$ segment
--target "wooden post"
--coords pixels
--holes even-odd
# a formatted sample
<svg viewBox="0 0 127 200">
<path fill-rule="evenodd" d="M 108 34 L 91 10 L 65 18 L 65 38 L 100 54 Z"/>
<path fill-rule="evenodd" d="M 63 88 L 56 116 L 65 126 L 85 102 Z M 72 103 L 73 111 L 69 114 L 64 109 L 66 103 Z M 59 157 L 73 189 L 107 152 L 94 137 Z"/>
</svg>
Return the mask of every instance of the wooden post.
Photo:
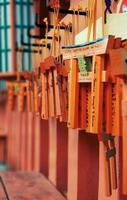
<svg viewBox="0 0 127 200">
<path fill-rule="evenodd" d="M 71 200 L 78 200 L 78 195 L 77 197 L 78 193 L 78 140 L 79 136 L 78 129 L 69 129 L 68 132 L 69 136 L 68 134 L 68 199 Z"/>
<path fill-rule="evenodd" d="M 31 171 L 33 168 L 33 143 L 32 145 L 33 137 L 33 130 L 34 122 L 33 113 L 28 113 L 28 118 L 27 133 L 26 139 L 27 141 L 27 153 L 26 151 L 27 160 L 26 158 L 27 164 L 27 169 L 25 170 Z"/>
<path fill-rule="evenodd" d="M 66 195 L 67 191 L 67 183 L 68 167 L 68 131 L 67 124 L 62 122 L 57 121 L 57 160 L 56 177 L 56 183 L 57 189 Z"/>
<path fill-rule="evenodd" d="M 34 116 L 34 125 L 35 123 L 34 130 L 34 137 L 33 135 L 34 139 L 34 153 L 33 151 L 34 155 L 34 171 L 35 171 L 39 172 L 40 170 L 40 123 L 41 121 L 40 116 Z"/>
<path fill-rule="evenodd" d="M 55 185 L 56 185 L 56 169 L 57 165 L 56 167 L 57 159 L 57 120 L 54 118 L 49 118 L 49 178 L 51 182 Z"/>
<path fill-rule="evenodd" d="M 22 127 L 21 132 L 21 139 L 20 144 L 21 142 L 20 147 L 20 169 L 24 171 L 25 171 L 27 166 L 26 167 L 26 163 L 27 155 L 26 157 L 27 147 L 27 142 L 26 138 L 27 134 L 27 115 L 26 111 L 22 113 L 22 117 L 21 124 Z"/>
<path fill-rule="evenodd" d="M 41 136 L 40 141 L 40 171 L 47 177 L 48 177 L 49 169 L 48 171 L 49 167 L 49 124 L 48 120 L 43 120 L 42 118 L 41 123 L 41 125 L 40 138 Z"/>
</svg>

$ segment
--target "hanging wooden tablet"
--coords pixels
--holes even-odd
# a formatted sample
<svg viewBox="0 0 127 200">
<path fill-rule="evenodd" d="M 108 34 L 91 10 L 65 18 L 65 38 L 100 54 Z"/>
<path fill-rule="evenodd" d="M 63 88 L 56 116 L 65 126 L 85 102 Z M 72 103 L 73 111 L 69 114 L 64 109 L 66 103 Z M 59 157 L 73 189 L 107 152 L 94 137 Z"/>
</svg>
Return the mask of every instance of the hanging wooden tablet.
<svg viewBox="0 0 127 200">
<path fill-rule="evenodd" d="M 27 111 L 30 112 L 32 111 L 32 107 L 31 102 L 32 104 L 31 99 L 31 88 L 32 90 L 31 85 L 31 81 L 30 80 L 26 80 L 26 85 L 28 86 L 26 86 L 27 100 Z"/>
<path fill-rule="evenodd" d="M 77 59 L 72 59 L 71 62 L 71 66 L 69 80 L 69 100 L 68 117 L 68 127 L 73 128 L 78 128 L 78 111 L 79 95 L 79 91 L 78 74 L 79 70 L 78 67 L 78 63 Z"/>
<path fill-rule="evenodd" d="M 41 73 L 41 77 L 42 91 L 42 96 L 41 111 L 41 115 L 42 119 L 48 119 L 49 114 L 48 105 L 48 73 L 45 68 L 45 64 L 43 61 L 40 65 Z"/>
<path fill-rule="evenodd" d="M 14 88 L 13 84 L 10 83 L 12 82 L 7 82 L 8 94 L 8 107 L 9 111 L 13 111 L 14 109 L 14 99 L 15 101 L 14 92 Z"/>
<path fill-rule="evenodd" d="M 38 99 L 39 101 L 38 96 L 38 92 L 39 94 L 38 88 L 39 90 L 37 81 L 34 81 L 33 83 L 34 89 L 33 87 L 34 91 L 34 111 L 35 113 L 39 113 L 39 104 Z"/>
<path fill-rule="evenodd" d="M 103 90 L 102 75 L 102 71 L 104 68 L 104 56 L 94 56 L 93 59 L 93 66 L 92 77 L 91 94 L 91 111 L 90 128 L 90 132 L 98 134 L 101 134 L 102 132 L 102 127 L 103 109 L 102 111 L 103 105 Z"/>
<path fill-rule="evenodd" d="M 55 117 L 55 103 L 54 94 L 54 90 L 53 85 L 54 87 L 53 82 L 53 75 L 52 70 L 49 70 L 48 75 L 48 96 L 49 100 L 48 98 L 49 102 L 49 117 Z"/>
<path fill-rule="evenodd" d="M 53 69 L 54 86 L 54 90 L 55 100 L 55 109 L 56 117 L 62 116 L 61 115 L 61 102 L 62 104 L 61 100 L 63 99 L 60 98 L 61 94 L 61 87 L 59 79 L 59 75 L 56 68 L 58 67 L 57 65 L 55 69 Z"/>
<path fill-rule="evenodd" d="M 24 83 L 20 83 L 17 85 L 18 91 L 18 110 L 19 112 L 23 112 L 24 110 L 25 102 L 26 92 L 26 88 L 27 86 L 25 81 Z"/>
</svg>

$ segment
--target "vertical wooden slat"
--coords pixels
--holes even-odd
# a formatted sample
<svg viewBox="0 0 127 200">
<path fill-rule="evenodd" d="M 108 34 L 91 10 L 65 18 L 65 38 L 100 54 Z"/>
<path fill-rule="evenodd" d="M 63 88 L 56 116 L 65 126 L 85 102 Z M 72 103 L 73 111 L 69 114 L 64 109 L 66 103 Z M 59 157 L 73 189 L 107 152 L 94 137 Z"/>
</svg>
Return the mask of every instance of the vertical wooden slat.
<svg viewBox="0 0 127 200">
<path fill-rule="evenodd" d="M 99 176 L 99 146 L 98 139 L 97 135 L 94 135 L 89 133 L 85 133 L 85 131 L 79 131 L 78 150 L 78 198 L 76 199 L 81 200 L 94 200 L 94 199 L 98 200 L 98 194 Z M 91 190 L 92 187 L 92 192 Z"/>
<path fill-rule="evenodd" d="M 68 131 L 67 124 L 65 123 L 60 123 L 58 120 L 57 122 L 57 166 L 56 171 L 57 169 L 56 180 L 56 185 L 58 189 L 62 192 L 67 192 L 67 182 L 68 168 L 67 170 L 68 164 Z"/>
<path fill-rule="evenodd" d="M 34 141 L 34 153 L 33 151 L 34 155 L 34 171 L 35 171 L 39 172 L 40 170 L 40 116 L 35 116 L 34 119 L 35 126 L 34 129 L 34 139 L 33 137 Z"/>
<path fill-rule="evenodd" d="M 78 191 L 78 138 L 79 136 L 78 131 L 77 129 L 73 130 L 75 129 L 69 129 L 68 132 L 68 199 L 71 200 L 77 200 L 78 198 L 77 199 Z"/>
<path fill-rule="evenodd" d="M 48 171 L 49 167 L 49 125 L 48 120 L 41 120 L 41 125 L 40 138 L 41 136 L 40 143 L 40 171 L 47 177 L 48 177 L 49 169 Z"/>
<path fill-rule="evenodd" d="M 50 118 L 49 121 L 49 179 L 52 183 L 56 185 L 56 169 L 57 165 L 56 167 L 57 159 L 57 120 L 54 118 Z"/>
<path fill-rule="evenodd" d="M 27 132 L 26 138 L 27 142 L 27 170 L 31 171 L 33 168 L 33 142 L 32 144 L 33 140 L 33 132 L 34 120 L 33 113 L 28 113 L 28 117 Z"/>
</svg>

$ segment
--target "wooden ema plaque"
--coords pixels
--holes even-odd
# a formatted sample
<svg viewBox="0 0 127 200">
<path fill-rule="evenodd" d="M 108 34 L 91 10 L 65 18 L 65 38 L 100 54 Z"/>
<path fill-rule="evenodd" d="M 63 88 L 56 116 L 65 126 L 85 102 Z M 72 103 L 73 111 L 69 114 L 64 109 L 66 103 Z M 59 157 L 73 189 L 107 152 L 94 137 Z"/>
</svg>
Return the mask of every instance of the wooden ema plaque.
<svg viewBox="0 0 127 200">
<path fill-rule="evenodd" d="M 27 85 L 26 82 L 7 82 L 8 91 L 9 91 L 8 106 L 8 107 L 11 112 L 14 108 L 14 102 L 16 95 L 18 98 L 18 110 L 19 112 L 23 112 L 24 108 L 24 107 L 26 92 Z"/>
<path fill-rule="evenodd" d="M 91 89 L 91 111 L 90 128 L 90 132 L 100 134 L 102 133 L 102 125 L 103 109 L 103 90 L 102 75 L 102 71 L 104 68 L 104 56 L 95 56 L 93 62 L 93 73 Z"/>
<path fill-rule="evenodd" d="M 78 73 L 79 69 L 78 68 L 78 64 L 77 59 L 72 59 L 71 62 L 71 67 L 69 81 L 69 100 L 68 117 L 68 127 L 74 128 L 78 128 L 78 109 L 79 93 L 79 88 L 78 77 Z"/>
</svg>

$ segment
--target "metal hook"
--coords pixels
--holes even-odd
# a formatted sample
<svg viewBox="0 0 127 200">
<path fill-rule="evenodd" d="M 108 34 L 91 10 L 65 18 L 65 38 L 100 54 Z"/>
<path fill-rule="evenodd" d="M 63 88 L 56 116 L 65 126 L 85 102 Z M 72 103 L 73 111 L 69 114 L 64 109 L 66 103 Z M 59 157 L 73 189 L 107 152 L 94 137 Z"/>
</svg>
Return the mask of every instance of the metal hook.
<svg viewBox="0 0 127 200">
<path fill-rule="evenodd" d="M 24 38 L 22 33 L 21 36 L 21 43 L 23 46 L 27 46 L 40 47 L 46 47 L 50 49 L 51 46 L 49 42 L 47 45 L 47 46 L 44 44 L 30 43 L 28 43 L 24 42 Z"/>
<path fill-rule="evenodd" d="M 29 29 L 28 27 L 27 34 L 29 38 L 40 39 L 46 39 L 46 36 L 44 35 L 32 35 L 30 32 L 30 28 Z M 47 38 L 48 40 L 52 40 L 52 36 L 48 36 Z"/>
<path fill-rule="evenodd" d="M 36 16 L 35 25 L 40 28 L 46 29 L 46 24 L 39 24 L 38 21 L 38 14 L 36 14 Z M 48 29 L 54 29 L 54 25 L 48 25 Z M 58 27 L 62 30 L 65 30 L 66 29 L 65 26 L 60 26 Z M 69 30 L 71 33 L 72 31 L 72 25 Z"/>
</svg>

